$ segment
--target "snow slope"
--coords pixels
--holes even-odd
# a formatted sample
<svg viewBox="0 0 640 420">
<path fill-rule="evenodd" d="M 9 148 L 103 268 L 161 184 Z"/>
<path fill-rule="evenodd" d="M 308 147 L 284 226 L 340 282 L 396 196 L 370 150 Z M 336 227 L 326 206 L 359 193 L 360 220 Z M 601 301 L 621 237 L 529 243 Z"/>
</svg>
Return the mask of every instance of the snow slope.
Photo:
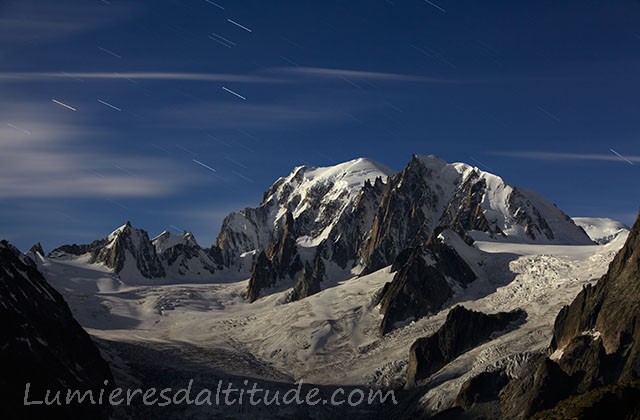
<svg viewBox="0 0 640 420">
<path fill-rule="evenodd" d="M 506 311 L 522 307 L 528 314 L 527 322 L 516 330 L 467 352 L 435 374 L 431 380 L 432 388 L 424 395 L 423 402 L 432 407 L 447 407 L 455 396 L 460 385 L 472 375 L 497 364 L 516 365 L 531 352 L 542 351 L 549 343 L 553 321 L 561 307 L 571 301 L 584 285 L 604 274 L 611 259 L 624 242 L 625 235 L 605 245 L 560 246 L 490 242 L 478 242 L 476 250 L 468 248 L 464 257 L 479 263 L 484 273 L 466 288 L 457 290 L 447 309 L 380 337 L 378 331 L 381 315 L 372 302 L 379 289 L 394 276 L 387 267 L 366 276 L 339 282 L 336 286 L 297 302 L 286 303 L 287 290 L 276 292 L 249 304 L 243 297 L 248 282 L 243 281 L 221 284 L 183 284 L 125 287 L 114 282 L 110 288 L 84 287 L 96 278 L 109 279 L 109 274 L 73 261 L 48 261 L 42 267 L 49 281 L 63 292 L 77 319 L 95 336 L 109 341 L 189 349 L 191 355 L 216 349 L 253 360 L 251 370 L 243 364 L 220 365 L 217 361 L 198 360 L 198 363 L 215 363 L 217 369 L 227 369 L 228 373 L 249 376 L 271 375 L 271 379 L 278 378 L 304 379 L 306 383 L 403 386 L 410 345 L 418 338 L 434 332 L 443 322 L 450 307 L 456 303 L 485 312 Z M 446 234 L 445 241 L 453 244 L 457 239 Z M 264 371 L 255 367 L 264 365 Z"/>
<path fill-rule="evenodd" d="M 599 218 L 575 217 L 573 219 L 578 226 L 582 227 L 592 240 L 600 244 L 604 244 L 613 240 L 618 236 L 630 230 L 630 228 L 622 223 L 608 218 Z"/>
</svg>

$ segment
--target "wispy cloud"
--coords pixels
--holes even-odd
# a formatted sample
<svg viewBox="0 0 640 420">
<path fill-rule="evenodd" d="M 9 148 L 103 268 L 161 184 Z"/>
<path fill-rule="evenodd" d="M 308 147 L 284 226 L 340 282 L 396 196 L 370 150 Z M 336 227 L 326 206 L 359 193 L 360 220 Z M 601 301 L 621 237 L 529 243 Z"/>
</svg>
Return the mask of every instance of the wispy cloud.
<svg viewBox="0 0 640 420">
<path fill-rule="evenodd" d="M 42 44 L 54 42 L 83 32 L 95 30 L 118 21 L 131 14 L 133 10 L 130 4 L 120 2 L 108 5 L 97 1 L 93 2 L 81 1 L 53 2 L 40 1 L 35 6 L 32 2 L 20 0 L 9 0 L 2 5 L 2 14 L 0 18 L 0 48 L 17 48 L 27 44 Z"/>
<path fill-rule="evenodd" d="M 129 152 L 123 154 L 105 147 L 108 142 L 100 142 L 109 138 L 110 133 L 76 123 L 69 124 L 46 117 L 47 113 L 32 104 L 27 108 L 15 105 L 12 111 L 2 113 L 3 117 L 0 121 L 0 194 L 3 198 L 17 197 L 148 197 L 168 195 L 197 181 L 196 175 L 183 163 L 168 159 L 137 155 Z"/>
<path fill-rule="evenodd" d="M 640 156 L 628 155 L 621 156 L 613 153 L 600 153 L 596 154 L 590 153 L 551 152 L 550 152 L 538 151 L 495 151 L 488 154 L 535 160 L 542 160 L 551 161 L 562 160 L 585 161 L 602 161 L 629 162 L 640 162 Z"/>
<path fill-rule="evenodd" d="M 442 83 L 459 83 L 459 81 L 425 76 L 396 73 L 343 69 L 318 67 L 281 67 L 268 70 L 274 73 L 294 75 L 294 76 L 310 78 L 321 78 L 338 79 L 342 78 L 366 80 L 371 81 L 400 82 Z"/>
<path fill-rule="evenodd" d="M 226 74 L 224 73 L 192 73 L 170 72 L 125 72 L 121 73 L 111 72 L 5 72 L 0 74 L 0 81 L 25 82 L 49 82 L 53 80 L 69 80 L 70 78 L 81 79 L 116 80 L 130 79 L 135 80 L 184 81 L 196 81 L 209 82 L 213 81 L 245 83 L 279 83 L 283 81 L 275 77 L 269 77 L 257 75 Z"/>
<path fill-rule="evenodd" d="M 339 91 L 328 89 L 322 92 L 304 95 L 281 94 L 277 103 L 268 103 L 256 101 L 249 97 L 244 101 L 211 101 L 177 106 L 151 111 L 149 115 L 155 126 L 161 125 L 168 126 L 189 126 L 204 129 L 214 129 L 218 130 L 243 128 L 249 130 L 274 128 L 278 129 L 289 128 L 301 125 L 336 123 L 353 121 L 353 115 L 361 115 L 383 105 L 343 95 L 342 100 L 336 102 L 335 98 Z"/>
<path fill-rule="evenodd" d="M 216 73 L 194 73 L 159 71 L 153 72 L 141 72 L 135 71 L 119 72 L 0 72 L 0 81 L 23 82 L 37 82 L 66 81 L 72 79 L 83 79 L 114 80 L 123 79 L 169 81 L 220 82 L 255 83 L 269 83 L 273 84 L 284 83 L 303 83 L 310 80 L 324 80 L 328 81 L 345 80 L 405 83 L 411 82 L 420 83 L 453 84 L 466 83 L 462 81 L 424 76 L 382 72 L 315 67 L 279 67 L 264 70 L 256 73 L 242 74 Z"/>
</svg>

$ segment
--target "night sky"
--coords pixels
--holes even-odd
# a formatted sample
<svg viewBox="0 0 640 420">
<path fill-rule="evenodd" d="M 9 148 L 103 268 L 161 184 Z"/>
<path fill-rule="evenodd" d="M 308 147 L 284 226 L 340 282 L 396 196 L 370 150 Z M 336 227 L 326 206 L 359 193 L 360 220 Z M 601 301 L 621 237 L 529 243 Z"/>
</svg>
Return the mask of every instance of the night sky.
<svg viewBox="0 0 640 420">
<path fill-rule="evenodd" d="M 0 3 L 0 235 L 23 249 L 40 240 L 47 251 L 64 243 L 85 243 L 104 236 L 128 220 L 155 236 L 163 230 L 192 230 L 203 247 L 213 242 L 226 213 L 258 204 L 266 187 L 299 165 L 325 166 L 366 156 L 400 171 L 413 154 L 435 154 L 446 160 L 466 162 L 502 176 L 508 183 L 537 190 L 572 216 L 611 217 L 631 224 L 640 204 L 640 1 L 503 1 L 403 0 L 329 1 L 157 0 L 149 1 L 99 0 L 58 1 L 6 0 Z"/>
</svg>

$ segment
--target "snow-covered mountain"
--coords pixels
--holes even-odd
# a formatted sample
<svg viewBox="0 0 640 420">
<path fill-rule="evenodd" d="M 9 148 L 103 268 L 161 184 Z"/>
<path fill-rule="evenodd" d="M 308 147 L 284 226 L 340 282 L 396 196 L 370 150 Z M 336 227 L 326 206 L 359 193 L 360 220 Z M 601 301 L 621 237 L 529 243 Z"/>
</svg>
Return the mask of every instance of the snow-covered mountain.
<svg viewBox="0 0 640 420">
<path fill-rule="evenodd" d="M 591 240 L 580 227 L 576 226 L 570 218 L 555 206 L 534 192 L 509 185 L 502 178 L 464 163 L 448 163 L 434 156 L 413 156 L 406 169 L 390 179 L 386 191 L 378 208 L 366 250 L 360 257 L 366 273 L 387 266 L 406 247 L 422 245 L 433 233 L 449 228 L 470 243 L 476 240 L 487 240 L 507 242 L 549 244 L 592 244 Z"/>
<path fill-rule="evenodd" d="M 216 270 L 221 268 L 220 256 L 215 251 L 202 249 L 197 243 L 193 235 L 189 232 L 185 232 L 181 235 L 175 235 L 165 231 L 151 241 L 146 231 L 132 227 L 132 223 L 128 222 L 103 238 L 86 245 L 64 245 L 53 250 L 46 258 L 57 260 L 81 259 L 87 263 L 102 265 L 111 270 L 127 283 L 133 283 L 150 279 L 166 279 L 176 280 L 183 279 L 194 280 L 211 279 Z M 38 251 L 31 250 L 32 254 L 37 255 Z"/>
<path fill-rule="evenodd" d="M 288 177 L 278 179 L 265 193 L 260 206 L 229 215 L 223 223 L 216 245 L 221 251 L 225 266 L 251 276 L 247 296 L 254 301 L 267 289 L 287 279 L 295 281 L 293 298 L 302 298 L 318 288 L 326 276 L 338 281 L 354 274 L 366 274 L 391 264 L 398 255 L 407 248 L 425 245 L 434 234 L 448 228 L 470 243 L 476 240 L 545 244 L 593 244 L 586 233 L 553 204 L 534 192 L 509 185 L 501 178 L 465 163 L 448 163 L 434 156 L 413 156 L 406 167 L 397 174 L 381 165 L 366 159 L 358 159 L 332 167 L 322 168 L 297 167 Z"/>
<path fill-rule="evenodd" d="M 194 236 L 191 232 L 185 232 L 181 235 L 177 235 L 165 231 L 151 240 L 157 254 L 164 267 L 167 278 L 176 279 L 211 279 L 216 272 L 222 268 L 221 254 L 217 252 L 217 248 L 209 249 L 204 249 L 199 246 Z"/>
<path fill-rule="evenodd" d="M 291 174 L 278 180 L 264 193 L 262 202 L 255 208 L 247 208 L 238 213 L 232 213 L 224 221 L 215 246 L 221 250 L 225 265 L 229 268 L 252 275 L 247 296 L 252 300 L 258 297 L 262 289 L 269 287 L 286 278 L 293 279 L 306 264 L 323 257 L 348 271 L 347 262 L 357 260 L 359 249 L 370 229 L 371 222 L 386 180 L 393 172 L 384 166 L 367 159 L 357 159 L 331 167 L 312 168 L 305 166 L 295 168 Z M 303 282 L 309 281 L 303 275 L 299 280 Z"/>
<path fill-rule="evenodd" d="M 279 178 L 264 194 L 261 202 L 257 208 L 247 208 L 239 212 L 230 214 L 224 221 L 216 242 L 223 254 L 225 265 L 229 266 L 248 273 L 251 269 L 254 260 L 248 256 L 260 250 L 265 250 L 281 236 L 286 220 L 286 214 L 290 212 L 296 223 L 296 238 L 301 248 L 316 247 L 329 236 L 342 214 L 353 210 L 359 198 L 365 182 L 373 182 L 377 179 L 383 181 L 393 173 L 390 169 L 367 159 L 356 159 L 331 167 L 322 167 L 316 168 L 305 166 L 296 167 L 287 177 Z"/>
<path fill-rule="evenodd" d="M 629 232 L 630 228 L 621 222 L 607 218 L 574 217 L 573 221 L 585 231 L 593 241 L 599 244 L 605 244 L 610 242 L 619 236 Z"/>
</svg>

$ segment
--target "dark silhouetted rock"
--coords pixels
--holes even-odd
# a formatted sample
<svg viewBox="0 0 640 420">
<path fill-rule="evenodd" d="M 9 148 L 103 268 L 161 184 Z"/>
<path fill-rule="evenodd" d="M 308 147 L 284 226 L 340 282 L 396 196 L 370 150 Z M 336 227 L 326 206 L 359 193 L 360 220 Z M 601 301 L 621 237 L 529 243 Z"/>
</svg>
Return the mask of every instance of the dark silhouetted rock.
<svg viewBox="0 0 640 420">
<path fill-rule="evenodd" d="M 482 372 L 468 380 L 461 387 L 454 405 L 467 409 L 467 410 L 477 404 L 494 401 L 498 399 L 500 390 L 508 383 L 509 379 L 506 373 L 502 370 L 496 370 L 494 371 Z"/>
<path fill-rule="evenodd" d="M 110 389 L 113 385 L 113 378 L 108 365 L 102 358 L 97 348 L 89 336 L 75 320 L 62 296 L 48 284 L 31 259 L 23 255 L 6 241 L 0 241 L 0 317 L 2 324 L 0 331 L 0 392 L 3 418 L 107 418 L 109 411 L 107 405 L 75 404 L 59 407 L 23 406 L 26 384 L 30 382 L 29 401 L 44 400 L 45 390 L 62 391 L 65 399 L 67 389 L 94 390 L 94 398 L 97 399 L 101 388 Z M 108 381 L 107 387 L 103 381 Z"/>
<path fill-rule="evenodd" d="M 419 386 L 434 373 L 463 353 L 483 342 L 490 340 L 493 334 L 507 329 L 512 323 L 525 321 L 526 313 L 521 310 L 488 314 L 469 310 L 461 306 L 456 306 L 448 314 L 445 322 L 436 333 L 428 337 L 418 339 L 411 347 L 407 372 L 407 387 Z"/>
<path fill-rule="evenodd" d="M 447 301 L 453 294 L 453 289 L 446 278 L 451 279 L 463 287 L 477 278 L 473 271 L 462 257 L 451 247 L 436 239 L 423 247 L 417 247 L 401 253 L 393 268 L 400 264 L 405 263 L 397 271 L 391 283 L 385 286 L 380 296 L 380 310 L 384 315 L 381 325 L 382 334 L 386 333 L 408 321 L 420 318 L 440 310 Z"/>
<path fill-rule="evenodd" d="M 247 292 L 247 297 L 252 303 L 260 296 L 260 292 L 264 289 L 275 286 L 278 281 L 286 278 L 293 279 L 303 267 L 297 248 L 294 221 L 293 215 L 289 212 L 287 212 L 282 234 L 279 240 L 275 243 L 267 250 L 268 254 L 263 251 L 259 256 L 254 265 L 248 287 Z"/>
<path fill-rule="evenodd" d="M 324 279 L 325 269 L 322 257 L 318 254 L 314 262 L 313 266 L 307 262 L 304 267 L 299 273 L 291 295 L 291 301 L 296 301 L 317 293 L 321 291 L 321 283 Z"/>
</svg>

